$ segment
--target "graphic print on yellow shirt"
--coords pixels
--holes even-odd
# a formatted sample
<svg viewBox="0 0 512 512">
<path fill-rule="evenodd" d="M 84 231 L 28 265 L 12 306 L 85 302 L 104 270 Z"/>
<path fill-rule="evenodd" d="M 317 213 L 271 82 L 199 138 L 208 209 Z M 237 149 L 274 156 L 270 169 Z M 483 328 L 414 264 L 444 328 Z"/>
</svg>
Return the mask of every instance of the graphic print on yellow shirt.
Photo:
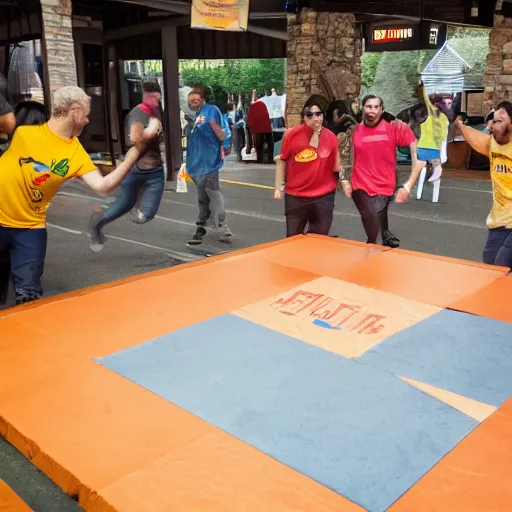
<svg viewBox="0 0 512 512">
<path fill-rule="evenodd" d="M 63 182 L 70 178 L 80 176 L 95 169 L 95 166 L 77 138 L 65 139 L 53 133 L 46 124 L 39 126 L 23 126 L 18 128 L 7 151 L 0 157 L 0 225 L 15 228 L 33 228 L 44 227 L 46 220 L 46 213 L 53 199 Z"/>
<path fill-rule="evenodd" d="M 500 145 L 491 137 L 490 157 L 491 167 L 491 176 L 493 187 L 493 205 L 487 220 L 487 224 L 490 229 L 505 227 L 506 228 L 512 229 L 512 141 L 505 145 Z"/>
</svg>

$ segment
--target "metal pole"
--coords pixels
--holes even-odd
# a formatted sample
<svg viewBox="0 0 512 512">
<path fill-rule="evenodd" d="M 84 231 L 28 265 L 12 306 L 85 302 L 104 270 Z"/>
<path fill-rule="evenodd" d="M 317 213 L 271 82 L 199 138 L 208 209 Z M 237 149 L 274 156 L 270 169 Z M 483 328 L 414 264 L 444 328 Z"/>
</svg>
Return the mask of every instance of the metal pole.
<svg viewBox="0 0 512 512">
<path fill-rule="evenodd" d="M 173 181 L 179 171 L 182 161 L 181 134 L 180 109 L 179 96 L 179 64 L 177 42 L 177 28 L 174 26 L 169 26 L 162 29 L 162 47 L 164 98 L 165 103 L 164 114 L 165 142 L 167 173 L 167 181 Z"/>
</svg>

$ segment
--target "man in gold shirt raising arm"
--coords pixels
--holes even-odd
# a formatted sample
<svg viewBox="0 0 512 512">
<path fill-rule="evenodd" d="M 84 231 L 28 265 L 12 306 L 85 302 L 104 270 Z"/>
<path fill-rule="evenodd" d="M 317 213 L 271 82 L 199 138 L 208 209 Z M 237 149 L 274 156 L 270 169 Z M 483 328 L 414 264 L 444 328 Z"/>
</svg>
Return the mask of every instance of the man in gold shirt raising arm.
<svg viewBox="0 0 512 512">
<path fill-rule="evenodd" d="M 70 178 L 79 177 L 94 191 L 100 194 L 109 193 L 119 185 L 139 156 L 139 150 L 135 146 L 129 150 L 124 161 L 106 177 L 99 172 L 77 138 L 89 121 L 90 97 L 78 87 L 70 86 L 55 91 L 52 104 L 52 115 L 48 123 L 37 126 L 21 126 L 15 131 L 9 147 L 0 159 L 0 253 L 7 250 L 10 260 L 10 271 L 14 278 L 16 303 L 20 304 L 38 299 L 42 295 L 41 278 L 43 274 L 47 243 L 46 214 L 52 200 L 63 183 Z M 157 132 L 161 124 L 155 119 L 146 129 Z"/>
<path fill-rule="evenodd" d="M 456 122 L 468 144 L 476 151 L 490 157 L 490 168 L 493 190 L 493 205 L 487 220 L 489 231 L 487 241 L 483 253 L 484 263 L 512 267 L 512 133 L 512 102 L 504 101 L 497 106 L 491 129 L 491 135 L 489 135 L 464 125 L 461 117 L 457 118 Z"/>
</svg>

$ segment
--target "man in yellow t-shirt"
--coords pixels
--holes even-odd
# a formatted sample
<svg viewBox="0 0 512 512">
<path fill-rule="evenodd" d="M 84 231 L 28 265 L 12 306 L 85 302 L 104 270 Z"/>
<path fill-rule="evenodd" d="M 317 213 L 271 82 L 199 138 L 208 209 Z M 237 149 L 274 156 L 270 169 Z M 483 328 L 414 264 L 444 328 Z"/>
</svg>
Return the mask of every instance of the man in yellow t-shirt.
<svg viewBox="0 0 512 512">
<path fill-rule="evenodd" d="M 2 154 L 3 146 L 8 140 L 8 136 L 12 133 L 15 128 L 16 122 L 14 113 L 12 108 L 0 92 L 0 155 Z M 10 276 L 10 263 L 7 251 L 0 251 L 0 305 L 6 301 Z"/>
<path fill-rule="evenodd" d="M 111 173 L 105 177 L 98 171 L 77 138 L 89 121 L 90 99 L 79 87 L 62 87 L 55 92 L 52 103 L 52 115 L 48 123 L 38 126 L 20 126 L 14 133 L 10 146 L 0 159 L 0 252 L 8 252 L 10 260 L 10 270 L 13 276 L 17 304 L 28 302 L 39 298 L 42 294 L 41 282 L 47 245 L 46 214 L 53 198 L 62 184 L 70 178 L 79 177 L 96 193 L 108 193 L 119 185 L 139 156 L 139 150 L 135 147 L 130 149 L 124 161 Z M 152 129 L 159 130 L 159 122 L 153 122 Z"/>
<path fill-rule="evenodd" d="M 487 225 L 489 229 L 488 237 L 483 254 L 484 263 L 512 267 L 512 102 L 504 101 L 497 106 L 491 126 L 491 135 L 489 135 L 464 125 L 461 117 L 457 118 L 456 122 L 467 142 L 474 150 L 490 158 L 490 169 L 493 188 L 493 205 L 487 220 Z"/>
</svg>

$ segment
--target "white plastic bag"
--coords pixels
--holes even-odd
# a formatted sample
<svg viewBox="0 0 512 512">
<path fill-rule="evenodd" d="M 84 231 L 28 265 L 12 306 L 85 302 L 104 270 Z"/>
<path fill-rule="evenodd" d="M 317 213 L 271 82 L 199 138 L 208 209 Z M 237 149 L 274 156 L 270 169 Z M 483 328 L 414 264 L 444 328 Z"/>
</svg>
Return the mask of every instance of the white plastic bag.
<svg viewBox="0 0 512 512">
<path fill-rule="evenodd" d="M 177 183 L 176 192 L 179 193 L 187 193 L 187 182 L 184 175 L 185 173 L 185 163 L 184 165 L 183 163 L 177 176 Z"/>
</svg>

